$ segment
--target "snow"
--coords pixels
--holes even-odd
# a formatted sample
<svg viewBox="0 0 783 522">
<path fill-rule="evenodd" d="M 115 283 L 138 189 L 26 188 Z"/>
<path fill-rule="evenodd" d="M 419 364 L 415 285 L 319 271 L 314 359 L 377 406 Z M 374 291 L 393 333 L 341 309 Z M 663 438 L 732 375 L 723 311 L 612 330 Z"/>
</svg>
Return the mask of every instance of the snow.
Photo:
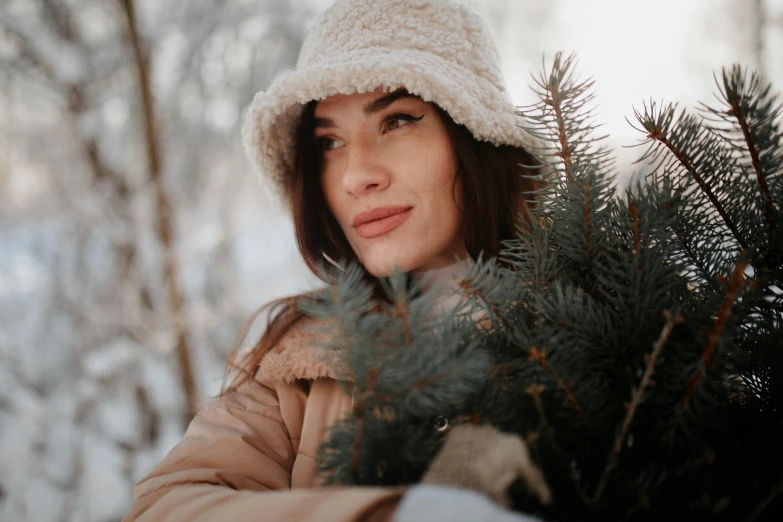
<svg viewBox="0 0 783 522">
<path fill-rule="evenodd" d="M 123 517 L 131 500 L 132 493 L 127 487 L 127 481 L 122 471 L 125 467 L 126 454 L 113 442 L 87 433 L 84 445 L 84 469 L 80 484 L 81 488 L 84 492 L 90 520 L 117 520 Z"/>
<path fill-rule="evenodd" d="M 95 350 L 86 354 L 83 359 L 83 366 L 87 376 L 91 377 L 96 380 L 107 379 L 119 374 L 131 366 L 136 360 L 139 347 L 134 343 L 126 339 L 118 339 L 113 341 L 101 349 Z"/>
<path fill-rule="evenodd" d="M 26 252 L 18 252 L 10 256 L 3 256 L 0 262 L 0 300 L 4 296 L 9 296 L 29 294 L 45 287 L 48 279 L 43 267 L 35 257 Z"/>
<path fill-rule="evenodd" d="M 26 487 L 24 494 L 24 506 L 23 511 L 25 519 L 40 522 L 55 522 L 59 519 L 61 511 L 63 510 L 66 499 L 62 494 L 61 490 L 44 477 L 38 476 L 30 480 Z"/>
<path fill-rule="evenodd" d="M 5 10 L 0 10 L 0 26 L 4 26 L 23 36 L 32 47 L 36 55 L 60 82 L 73 85 L 86 80 L 88 72 L 86 61 L 75 44 L 63 40 L 41 27 L 24 21 Z"/>
</svg>

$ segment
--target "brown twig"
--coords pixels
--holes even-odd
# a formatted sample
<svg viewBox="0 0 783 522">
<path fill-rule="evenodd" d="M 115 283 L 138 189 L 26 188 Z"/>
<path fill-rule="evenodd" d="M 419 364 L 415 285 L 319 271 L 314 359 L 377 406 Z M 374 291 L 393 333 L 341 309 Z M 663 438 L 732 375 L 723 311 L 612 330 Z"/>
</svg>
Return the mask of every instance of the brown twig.
<svg viewBox="0 0 783 522">
<path fill-rule="evenodd" d="M 559 374 L 551 366 L 546 358 L 546 351 L 535 347 L 531 347 L 528 359 L 539 363 L 556 381 L 578 414 L 583 423 L 587 426 L 590 425 L 589 421 L 577 399 L 575 394 L 571 388 Z"/>
<path fill-rule="evenodd" d="M 774 205 L 769 189 L 767 181 L 767 175 L 761 163 L 759 153 L 751 137 L 747 119 L 742 112 L 739 102 L 736 98 L 732 98 L 730 103 L 731 107 L 730 114 L 736 118 L 742 131 L 745 143 L 750 154 L 753 167 L 756 175 L 764 206 L 765 219 L 767 226 L 769 253 L 769 261 L 777 259 L 776 246 L 776 213 Z"/>
<path fill-rule="evenodd" d="M 504 314 L 502 310 L 496 306 L 481 292 L 473 285 L 472 279 L 468 278 L 459 278 L 455 280 L 459 287 L 463 289 L 465 296 L 478 296 L 490 311 L 494 317 L 497 317 L 500 321 L 501 325 L 506 328 L 509 326 Z M 479 326 L 484 325 L 483 321 Z"/>
<path fill-rule="evenodd" d="M 402 326 L 406 345 L 411 346 L 413 342 L 413 338 L 409 320 L 409 315 L 410 313 L 407 300 L 398 298 L 395 303 L 394 310 L 392 313 L 393 316 L 399 318 L 402 322 Z"/>
<path fill-rule="evenodd" d="M 657 126 L 649 132 L 648 137 L 656 140 L 663 144 L 677 159 L 680 163 L 693 177 L 702 191 L 719 214 L 742 250 L 748 250 L 738 230 L 735 225 L 730 219 L 722 204 L 703 178 L 701 174 L 695 168 L 684 152 L 676 148 L 674 144 L 664 135 L 660 127 Z"/>
<path fill-rule="evenodd" d="M 172 207 L 170 199 L 163 186 L 161 157 L 148 64 L 138 30 L 133 0 L 118 0 L 126 19 L 128 33 L 138 74 L 138 83 L 143 109 L 150 182 L 156 196 L 157 230 L 163 246 L 164 260 L 164 278 L 174 321 L 176 336 L 176 351 L 180 373 L 180 382 L 186 401 L 185 419 L 186 424 L 194 417 L 198 409 L 198 395 L 191 357 L 191 348 L 188 340 L 183 301 L 183 294 L 179 280 L 179 269 L 174 250 L 174 236 L 171 212 Z"/>
<path fill-rule="evenodd" d="M 550 425 L 544 411 L 540 396 L 546 388 L 543 385 L 535 383 L 526 387 L 525 393 L 533 398 L 536 408 L 540 416 L 542 426 L 547 427 Z M 536 439 L 539 438 L 537 434 Z"/>
<path fill-rule="evenodd" d="M 705 279 L 710 282 L 713 282 L 712 275 L 707 268 L 707 266 L 697 257 L 695 252 L 685 239 L 676 227 L 672 227 L 672 228 L 681 246 L 688 257 L 701 272 Z"/>
<path fill-rule="evenodd" d="M 683 321 L 682 316 L 673 317 L 667 309 L 664 313 L 666 321 L 659 337 L 655 344 L 651 353 L 645 356 L 647 362 L 647 366 L 639 385 L 630 403 L 626 403 L 627 412 L 616 438 L 611 452 L 595 493 L 590 502 L 594 504 L 598 502 L 608 485 L 610 475 L 616 466 L 625 443 L 626 438 L 635 414 L 644 394 L 652 383 L 652 375 L 659 356 L 674 327 Z"/>
<path fill-rule="evenodd" d="M 437 382 L 447 376 L 447 371 L 431 378 L 416 382 L 406 389 L 398 392 L 374 398 L 378 406 L 388 404 L 397 398 L 411 391 L 423 388 Z M 368 385 L 362 392 L 362 397 L 354 403 L 353 408 L 354 415 L 357 415 L 367 407 L 367 404 L 374 391 L 377 384 L 377 378 L 378 372 L 377 368 L 370 369 L 370 376 L 368 379 Z"/>
<path fill-rule="evenodd" d="M 717 316 L 702 353 L 702 358 L 692 376 L 686 381 L 683 395 L 680 401 L 680 407 L 677 419 L 682 414 L 692 397 L 706 370 L 711 369 L 711 361 L 730 316 L 732 307 L 743 284 L 743 276 L 748 263 L 740 260 L 735 266 L 731 279 L 723 281 L 726 291 Z"/>
<path fill-rule="evenodd" d="M 559 155 L 562 159 L 564 164 L 564 171 L 568 182 L 574 181 L 572 155 L 573 153 L 568 142 L 562 108 L 559 102 L 558 94 L 555 90 L 550 90 L 551 97 L 544 100 L 544 103 L 550 105 L 555 112 L 555 117 L 558 128 L 558 135 L 560 147 Z M 558 103 L 554 103 L 557 98 Z"/>
</svg>

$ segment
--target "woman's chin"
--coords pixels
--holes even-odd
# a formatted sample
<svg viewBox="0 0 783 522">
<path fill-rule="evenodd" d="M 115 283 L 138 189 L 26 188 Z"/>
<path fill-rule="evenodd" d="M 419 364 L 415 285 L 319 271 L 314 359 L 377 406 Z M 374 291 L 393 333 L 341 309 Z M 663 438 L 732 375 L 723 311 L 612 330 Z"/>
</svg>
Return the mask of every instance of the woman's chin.
<svg viewBox="0 0 783 522">
<path fill-rule="evenodd" d="M 411 268 L 409 267 L 410 261 L 407 259 L 400 259 L 389 261 L 392 259 L 392 255 L 382 256 L 379 255 L 377 260 L 374 255 L 368 259 L 363 259 L 363 265 L 366 271 L 376 278 L 387 277 L 391 276 L 395 269 L 395 268 L 402 272 L 408 272 Z"/>
</svg>

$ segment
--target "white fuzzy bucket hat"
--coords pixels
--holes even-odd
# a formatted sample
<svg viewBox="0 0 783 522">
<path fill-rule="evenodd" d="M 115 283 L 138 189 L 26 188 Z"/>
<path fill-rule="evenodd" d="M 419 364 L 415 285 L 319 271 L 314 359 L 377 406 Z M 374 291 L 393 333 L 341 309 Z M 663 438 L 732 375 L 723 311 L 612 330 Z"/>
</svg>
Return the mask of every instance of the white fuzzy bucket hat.
<svg viewBox="0 0 783 522">
<path fill-rule="evenodd" d="M 282 201 L 290 211 L 291 202 L 283 180 L 293 172 L 296 128 L 306 103 L 333 95 L 370 92 L 381 86 L 388 92 L 401 88 L 443 108 L 456 123 L 466 126 L 476 139 L 499 145 L 520 146 L 532 151 L 537 141 L 524 130 L 506 89 L 499 63 L 499 54 L 489 26 L 472 8 L 452 0 L 337 0 L 309 26 L 294 70 L 279 75 L 267 90 L 256 94 L 246 116 L 242 131 L 244 148 L 259 176 L 262 187 L 273 200 Z"/>
</svg>

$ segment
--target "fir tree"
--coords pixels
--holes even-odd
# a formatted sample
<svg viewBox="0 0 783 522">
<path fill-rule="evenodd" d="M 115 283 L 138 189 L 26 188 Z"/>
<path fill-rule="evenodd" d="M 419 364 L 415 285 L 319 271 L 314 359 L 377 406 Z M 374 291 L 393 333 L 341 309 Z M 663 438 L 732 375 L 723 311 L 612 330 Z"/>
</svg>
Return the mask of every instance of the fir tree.
<svg viewBox="0 0 783 522">
<path fill-rule="evenodd" d="M 646 104 L 636 115 L 649 174 L 617 195 L 614 163 L 593 122 L 593 83 L 575 78 L 573 58 L 557 54 L 551 67 L 535 80 L 539 104 L 519 110 L 543 146 L 534 152 L 542 165 L 536 176 L 546 187 L 530 197 L 531 222 L 519 219 L 516 239 L 506 242 L 498 259 L 481 260 L 458 280 L 467 307 L 450 316 L 429 315 L 433 294 L 408 285 L 399 271 L 382 282 L 391 304 L 374 301 L 360 266 L 351 264 L 342 272 L 330 272 L 331 286 L 303 306 L 312 315 L 330 319 L 334 342 L 325 349 L 355 380 L 353 415 L 333 428 L 319 455 L 320 471 L 334 484 L 407 484 L 419 481 L 453 423 L 490 424 L 505 432 L 520 434 L 553 491 L 554 502 L 544 507 L 520 482 L 511 486 L 515 509 L 551 520 L 743 520 L 780 520 L 783 513 L 783 275 L 783 162 L 780 104 L 760 78 L 735 66 L 718 77 L 718 105 L 701 105 L 699 118 L 673 105 Z"/>
</svg>

